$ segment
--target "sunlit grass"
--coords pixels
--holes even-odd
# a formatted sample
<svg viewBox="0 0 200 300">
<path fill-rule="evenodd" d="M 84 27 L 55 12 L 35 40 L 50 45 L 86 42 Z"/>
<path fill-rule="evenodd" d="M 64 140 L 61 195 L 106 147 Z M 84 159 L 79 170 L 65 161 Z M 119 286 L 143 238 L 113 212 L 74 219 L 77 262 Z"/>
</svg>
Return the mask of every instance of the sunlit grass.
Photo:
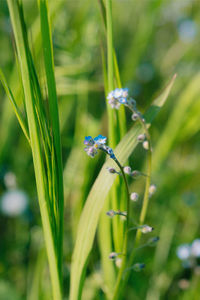
<svg viewBox="0 0 200 300">
<path fill-rule="evenodd" d="M 106 166 L 112 166 L 111 162 L 102 155 L 91 160 L 84 152 L 83 140 L 86 135 L 96 136 L 100 133 L 106 135 L 111 146 L 116 148 L 116 153 L 123 164 L 146 173 L 146 152 L 135 144 L 135 139 L 142 129 L 136 124 L 132 130 L 131 114 L 122 108 L 118 111 L 111 110 L 107 104 L 107 94 L 117 87 L 128 87 L 132 96 L 136 99 L 138 108 L 143 112 L 147 111 L 153 101 L 161 90 L 176 72 L 177 77 L 167 101 L 156 116 L 157 110 L 151 111 L 156 117 L 150 127 L 153 148 L 152 175 L 151 182 L 156 184 L 158 192 L 150 199 L 145 222 L 154 227 L 153 236 L 159 236 L 160 240 L 155 247 L 142 248 L 134 252 L 133 263 L 142 262 L 147 267 L 139 273 L 131 270 L 128 280 L 124 280 L 126 300 L 133 299 L 157 300 L 162 299 L 198 299 L 199 289 L 198 269 L 195 264 L 185 269 L 175 251 L 180 244 L 191 244 L 194 239 L 199 238 L 199 116 L 200 112 L 199 95 L 199 5 L 198 1 L 143 1 L 133 4 L 128 1 L 67 1 L 42 1 L 3 1 L 0 17 L 1 37 L 0 63 L 2 88 L 0 92 L 0 222 L 2 242 L 0 248 L 1 262 L 0 299 L 68 299 L 70 293 L 71 299 L 88 299 L 112 299 L 119 269 L 108 257 L 110 252 L 122 249 L 124 235 L 124 223 L 118 218 L 109 219 L 105 212 L 111 209 L 126 211 L 126 199 L 122 180 L 107 173 Z M 139 193 L 139 200 L 131 205 L 133 222 L 139 222 L 146 176 L 129 182 L 131 191 Z M 3 198 L 13 200 L 19 190 L 27 195 L 26 206 L 20 213 L 3 210 Z M 145 237 L 141 236 L 140 245 L 145 243 Z M 135 230 L 131 234 L 134 243 Z M 130 254 L 132 250 L 132 240 L 130 240 Z M 64 199 L 62 181 L 64 180 Z"/>
</svg>

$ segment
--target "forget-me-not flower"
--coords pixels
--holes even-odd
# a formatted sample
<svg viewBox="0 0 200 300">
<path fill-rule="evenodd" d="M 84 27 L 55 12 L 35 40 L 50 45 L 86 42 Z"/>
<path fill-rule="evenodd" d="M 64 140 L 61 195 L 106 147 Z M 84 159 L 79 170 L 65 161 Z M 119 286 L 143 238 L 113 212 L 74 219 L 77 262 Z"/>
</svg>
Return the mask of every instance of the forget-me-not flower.
<svg viewBox="0 0 200 300">
<path fill-rule="evenodd" d="M 84 143 L 86 146 L 84 149 L 84 150 L 89 156 L 93 158 L 98 152 L 97 150 L 99 149 L 105 152 L 113 159 L 115 158 L 115 156 L 113 150 L 108 146 L 106 144 L 107 137 L 100 135 L 99 135 L 93 139 L 91 136 L 86 136 L 84 142 Z"/>
<path fill-rule="evenodd" d="M 116 89 L 110 92 L 107 97 L 108 101 L 112 108 L 119 109 L 120 105 L 123 104 L 127 104 L 128 102 L 128 89 L 126 88 L 116 88 Z"/>
</svg>

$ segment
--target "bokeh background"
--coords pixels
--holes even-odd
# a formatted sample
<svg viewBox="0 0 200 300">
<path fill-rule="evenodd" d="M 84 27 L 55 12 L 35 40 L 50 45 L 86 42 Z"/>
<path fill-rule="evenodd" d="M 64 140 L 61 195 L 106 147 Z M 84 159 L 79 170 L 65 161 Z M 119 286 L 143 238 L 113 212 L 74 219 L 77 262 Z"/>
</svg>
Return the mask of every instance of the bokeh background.
<svg viewBox="0 0 200 300">
<path fill-rule="evenodd" d="M 154 233 L 161 238 L 156 247 L 141 250 L 137 252 L 138 259 L 146 264 L 146 269 L 139 273 L 134 273 L 129 282 L 126 299 L 144 299 L 148 300 L 169 299 L 199 299 L 200 289 L 200 273 L 198 265 L 200 246 L 197 239 L 195 256 L 188 247 L 196 239 L 200 238 L 200 175 L 200 141 L 200 50 L 200 1 L 193 0 L 114 0 L 113 8 L 114 43 L 117 55 L 123 86 L 130 88 L 130 93 L 136 100 L 142 112 L 176 72 L 177 77 L 169 98 L 150 130 L 153 143 L 153 182 L 157 187 L 157 191 L 150 203 L 147 220 L 155 229 Z M 65 203 L 65 227 L 64 256 L 65 294 L 68 294 L 71 255 L 76 235 L 76 230 L 81 211 L 90 189 L 104 160 L 103 156 L 90 160 L 83 151 L 83 140 L 85 135 L 107 134 L 107 118 L 103 79 L 101 48 L 106 46 L 104 28 L 98 1 L 79 0 L 75 1 L 54 0 L 50 2 L 55 62 L 55 68 L 61 125 L 64 169 Z M 51 299 L 46 259 L 30 149 L 18 124 L 9 101 L 1 85 L 0 90 L 0 300 L 34 300 L 34 288 L 40 289 L 40 299 Z M 0 0 L 0 66 L 6 75 L 15 96 L 20 103 L 22 96 L 20 92 L 21 83 L 15 58 L 15 48 L 6 0 Z M 29 37 L 38 73 L 43 77 L 41 65 L 41 47 L 37 1 L 31 0 L 24 0 L 25 17 L 29 31 Z M 103 286 L 98 242 L 96 239 L 90 260 L 83 299 L 104 299 Z M 145 152 L 137 148 L 130 160 L 136 169 L 143 169 Z M 144 186 L 138 180 L 134 186 L 139 193 Z M 134 206 L 139 215 L 141 201 Z M 129 117 L 126 126 L 130 126 Z M 179 247 L 188 244 L 184 249 Z"/>
</svg>

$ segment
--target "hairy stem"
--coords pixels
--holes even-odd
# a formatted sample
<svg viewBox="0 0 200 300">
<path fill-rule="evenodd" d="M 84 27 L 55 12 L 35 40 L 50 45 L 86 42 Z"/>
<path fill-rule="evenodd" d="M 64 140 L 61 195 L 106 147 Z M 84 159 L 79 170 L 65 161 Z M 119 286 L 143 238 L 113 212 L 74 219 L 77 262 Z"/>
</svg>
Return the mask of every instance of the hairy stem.
<svg viewBox="0 0 200 300">
<path fill-rule="evenodd" d="M 126 267 L 127 256 L 128 242 L 128 231 L 129 227 L 130 211 L 130 194 L 128 184 L 123 168 L 117 159 L 114 159 L 120 170 L 122 174 L 123 179 L 125 183 L 127 200 L 127 210 L 126 223 L 126 227 L 124 240 L 123 245 L 123 249 L 122 253 L 124 254 L 122 260 L 122 265 L 118 273 L 117 279 L 114 291 L 113 300 L 115 300 L 118 298 L 118 294 L 119 292 L 122 279 L 123 273 Z"/>
</svg>

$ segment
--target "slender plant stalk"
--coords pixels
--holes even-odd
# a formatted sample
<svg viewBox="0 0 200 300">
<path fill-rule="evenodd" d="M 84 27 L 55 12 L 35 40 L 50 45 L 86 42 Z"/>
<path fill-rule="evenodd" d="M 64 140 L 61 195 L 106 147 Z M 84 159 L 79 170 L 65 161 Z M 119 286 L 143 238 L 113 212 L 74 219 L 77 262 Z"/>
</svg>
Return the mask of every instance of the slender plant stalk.
<svg viewBox="0 0 200 300">
<path fill-rule="evenodd" d="M 50 271 L 51 280 L 53 292 L 53 300 L 62 300 L 61 284 L 59 274 L 56 255 L 55 246 L 55 241 L 54 236 L 52 230 L 50 219 L 50 215 L 47 204 L 48 202 L 48 196 L 46 184 L 46 176 L 43 161 L 42 152 L 36 113 L 34 105 L 34 94 L 33 89 L 31 85 L 30 70 L 29 62 L 28 51 L 25 38 L 21 19 L 22 9 L 21 5 L 18 1 L 14 0 L 8 0 L 8 5 L 13 29 L 14 33 L 21 72 L 24 91 L 29 130 L 35 175 L 41 215 L 45 241 Z"/>
<path fill-rule="evenodd" d="M 114 72 L 113 51 L 113 40 L 112 19 L 112 1 L 110 0 L 106 0 L 106 10 L 107 30 L 107 54 L 108 82 L 108 92 L 112 91 L 114 88 Z M 116 143 L 117 137 L 117 136 L 115 128 L 115 121 L 114 117 L 115 117 L 113 110 L 108 106 L 108 121 L 109 119 L 108 128 L 109 138 L 110 142 L 110 146 L 113 148 L 116 146 L 117 142 Z"/>
<path fill-rule="evenodd" d="M 149 146 L 148 152 L 147 155 L 147 167 L 145 189 L 144 198 L 139 220 L 139 225 L 141 225 L 143 225 L 145 220 L 149 201 L 149 191 L 151 180 L 152 157 L 152 150 L 151 141 L 150 137 L 149 132 L 145 123 L 142 119 L 143 118 L 139 118 L 139 121 L 144 130 Z M 113 300 L 121 299 L 123 292 L 129 277 L 131 271 L 131 267 L 133 263 L 135 255 L 135 250 L 138 246 L 140 241 L 141 235 L 141 231 L 139 226 L 136 232 L 135 243 L 134 247 L 129 259 L 126 272 L 124 273 L 124 277 L 122 282 L 121 280 L 121 286 L 120 283 L 117 290 L 116 288 L 115 294 L 113 298 Z"/>
<path fill-rule="evenodd" d="M 112 299 L 114 300 L 118 299 L 118 291 L 120 288 L 121 283 L 123 274 L 126 267 L 127 256 L 128 246 L 128 231 L 129 227 L 130 211 L 130 194 L 128 184 L 123 168 L 119 162 L 118 160 L 115 160 L 116 163 L 120 169 L 120 170 L 122 174 L 126 189 L 127 205 L 127 211 L 126 222 L 125 235 L 123 243 L 123 249 L 122 253 L 123 255 L 122 260 L 122 264 L 118 273 L 117 280 L 115 285 L 114 294 Z"/>
</svg>

